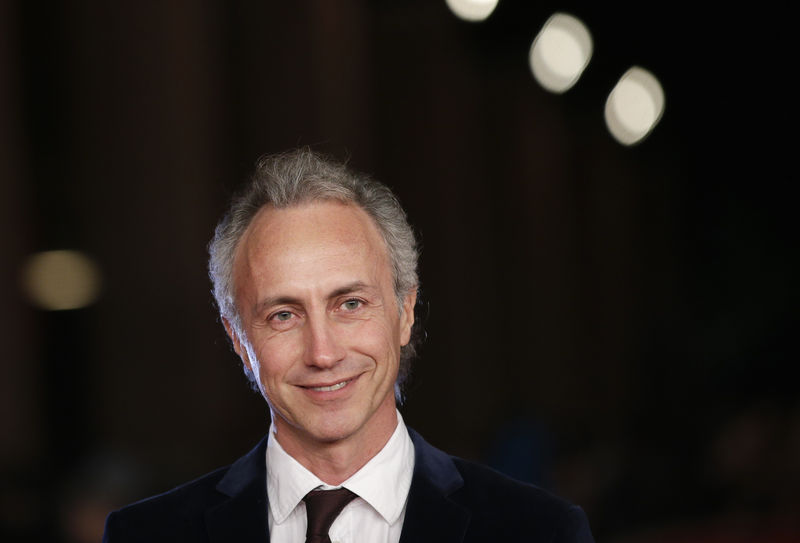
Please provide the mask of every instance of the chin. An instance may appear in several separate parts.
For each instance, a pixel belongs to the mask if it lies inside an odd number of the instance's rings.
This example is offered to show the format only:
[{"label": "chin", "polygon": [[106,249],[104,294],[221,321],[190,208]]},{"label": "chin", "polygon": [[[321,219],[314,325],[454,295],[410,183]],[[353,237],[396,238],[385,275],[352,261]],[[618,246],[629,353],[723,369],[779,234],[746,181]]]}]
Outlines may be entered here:
[{"label": "chin", "polygon": [[339,415],[331,418],[335,420],[325,421],[321,421],[310,432],[315,440],[326,443],[333,443],[344,440],[355,434],[364,425],[355,420]]}]

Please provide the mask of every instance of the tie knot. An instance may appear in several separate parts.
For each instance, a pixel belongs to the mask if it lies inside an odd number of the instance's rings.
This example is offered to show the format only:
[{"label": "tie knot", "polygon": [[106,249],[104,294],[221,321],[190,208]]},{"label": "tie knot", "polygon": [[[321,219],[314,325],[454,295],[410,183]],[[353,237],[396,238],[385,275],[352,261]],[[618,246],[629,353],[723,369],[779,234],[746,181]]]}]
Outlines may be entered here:
[{"label": "tie knot", "polygon": [[306,505],[307,517],[307,530],[306,543],[329,542],[328,532],[332,523],[346,505],[357,496],[346,488],[340,488],[332,490],[318,490],[309,492],[303,499]]}]

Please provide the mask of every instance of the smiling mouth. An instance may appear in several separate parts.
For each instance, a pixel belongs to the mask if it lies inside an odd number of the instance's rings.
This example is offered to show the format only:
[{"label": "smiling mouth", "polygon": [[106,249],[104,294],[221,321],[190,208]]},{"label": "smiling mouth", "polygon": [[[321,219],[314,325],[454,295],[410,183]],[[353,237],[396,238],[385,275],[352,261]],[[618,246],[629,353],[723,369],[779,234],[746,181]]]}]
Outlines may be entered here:
[{"label": "smiling mouth", "polygon": [[351,380],[346,380],[329,386],[325,386],[313,387],[315,386],[305,387],[310,390],[322,392],[336,391],[346,386]]}]

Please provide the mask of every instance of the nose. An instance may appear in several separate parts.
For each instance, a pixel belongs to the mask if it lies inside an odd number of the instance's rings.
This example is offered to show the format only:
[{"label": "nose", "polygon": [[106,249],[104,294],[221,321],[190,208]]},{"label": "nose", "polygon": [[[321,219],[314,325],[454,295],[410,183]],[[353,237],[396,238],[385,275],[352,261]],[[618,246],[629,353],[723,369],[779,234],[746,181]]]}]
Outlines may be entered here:
[{"label": "nose", "polygon": [[306,343],[305,350],[307,364],[321,368],[329,368],[333,367],[345,357],[345,350],[338,340],[335,328],[335,324],[325,317],[321,317],[314,319],[309,319],[305,332],[305,339]]}]

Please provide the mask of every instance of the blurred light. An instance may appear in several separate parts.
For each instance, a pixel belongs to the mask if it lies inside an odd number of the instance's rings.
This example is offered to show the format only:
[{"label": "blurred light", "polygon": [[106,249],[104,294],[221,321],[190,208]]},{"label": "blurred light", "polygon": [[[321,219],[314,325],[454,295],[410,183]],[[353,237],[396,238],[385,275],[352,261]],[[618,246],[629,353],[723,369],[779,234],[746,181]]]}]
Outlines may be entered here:
[{"label": "blurred light", "polygon": [[446,0],[446,4],[457,17],[467,21],[476,22],[484,20],[490,16],[498,4],[498,0]]},{"label": "blurred light", "polygon": [[31,302],[45,310],[64,310],[81,308],[93,303],[99,294],[101,278],[98,267],[89,257],[77,251],[57,250],[43,252],[32,255],[24,266],[22,276],[23,287]]},{"label": "blurred light", "polygon": [[632,67],[622,76],[609,95],[605,108],[605,120],[611,134],[621,143],[625,145],[631,145],[643,139],[653,129],[660,119],[664,110],[664,92],[659,82],[650,72],[638,67]]},{"label": "blurred light", "polygon": [[556,13],[547,20],[533,42],[529,53],[529,62],[532,73],[541,86],[550,92],[563,93],[575,84],[588,64],[593,52],[592,38],[587,28],[579,19],[565,13]]}]

